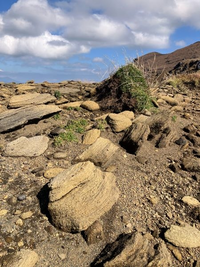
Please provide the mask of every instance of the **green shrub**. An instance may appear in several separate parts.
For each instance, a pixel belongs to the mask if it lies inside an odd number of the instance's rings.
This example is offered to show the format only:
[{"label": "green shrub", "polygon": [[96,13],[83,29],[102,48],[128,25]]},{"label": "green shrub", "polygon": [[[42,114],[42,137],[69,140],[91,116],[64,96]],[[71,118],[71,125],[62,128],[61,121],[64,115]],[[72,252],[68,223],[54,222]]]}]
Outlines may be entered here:
[{"label": "green shrub", "polygon": [[61,92],[57,90],[54,92],[54,96],[58,99],[62,98],[61,97]]},{"label": "green shrub", "polygon": [[134,98],[136,102],[136,108],[139,112],[145,109],[148,109],[153,106],[152,103],[148,86],[145,78],[142,72],[139,68],[134,65],[134,64],[130,63],[118,69],[115,75],[120,81],[120,83],[119,90],[123,93],[128,93],[130,97]]}]

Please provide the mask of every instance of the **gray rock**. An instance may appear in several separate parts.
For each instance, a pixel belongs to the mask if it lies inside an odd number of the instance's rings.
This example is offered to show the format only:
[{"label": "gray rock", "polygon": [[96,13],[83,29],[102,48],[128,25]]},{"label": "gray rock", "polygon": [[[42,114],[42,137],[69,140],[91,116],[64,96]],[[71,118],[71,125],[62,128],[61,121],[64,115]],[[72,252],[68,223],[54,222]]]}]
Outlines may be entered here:
[{"label": "gray rock", "polygon": [[49,138],[45,136],[37,136],[29,138],[23,137],[21,137],[7,144],[6,148],[5,149],[5,155],[7,156],[11,156],[15,157],[16,156],[35,157],[40,155],[44,153],[48,147]]},{"label": "gray rock", "polygon": [[49,94],[29,93],[26,94],[18,95],[13,96],[10,100],[9,105],[9,107],[13,108],[17,108],[25,106],[35,104],[33,105],[37,105],[52,102],[56,100],[57,99],[53,96]]},{"label": "gray rock", "polygon": [[48,208],[54,225],[66,232],[79,232],[85,230],[97,220],[105,213],[110,210],[117,200],[119,196],[119,191],[115,183],[115,176],[111,173],[103,172],[92,163],[88,161],[88,162],[79,163],[70,167],[69,169],[61,173],[51,180],[48,185],[50,191]]},{"label": "gray rock", "polygon": [[168,241],[176,246],[190,248],[195,248],[200,246],[200,231],[194,227],[189,226],[191,225],[186,224],[185,226],[180,226],[172,225],[169,230],[168,229],[165,233],[165,237]]},{"label": "gray rock", "polygon": [[108,166],[115,154],[119,148],[119,147],[114,144],[109,140],[101,137],[100,136],[94,144],[93,144],[85,151],[80,155],[75,158],[74,162],[79,162],[88,161],[86,160],[92,161],[95,165],[102,166]]},{"label": "gray rock", "polygon": [[38,105],[36,106],[28,106],[20,108],[13,110],[8,110],[4,112],[0,113],[0,132],[5,132],[9,130],[15,129],[17,127],[24,125],[30,121],[36,119],[40,119],[45,116],[48,115],[61,111],[61,109],[54,105]]}]

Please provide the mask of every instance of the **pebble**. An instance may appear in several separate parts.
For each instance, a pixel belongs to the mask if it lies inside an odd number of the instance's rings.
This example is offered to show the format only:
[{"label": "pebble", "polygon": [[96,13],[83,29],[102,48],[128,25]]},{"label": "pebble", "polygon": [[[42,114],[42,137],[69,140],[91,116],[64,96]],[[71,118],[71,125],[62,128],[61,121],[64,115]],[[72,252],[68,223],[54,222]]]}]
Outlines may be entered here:
[{"label": "pebble", "polygon": [[200,206],[200,202],[196,199],[190,196],[184,196],[182,199],[182,201],[190,206],[195,207],[196,207]]},{"label": "pebble", "polygon": [[15,223],[15,224],[19,226],[23,226],[23,220],[19,218]]},{"label": "pebble", "polygon": [[44,177],[48,179],[54,178],[56,176],[60,173],[64,171],[64,169],[62,168],[52,168],[47,170],[46,170],[44,174]]},{"label": "pebble", "polygon": [[18,196],[17,199],[17,200],[22,201],[26,199],[26,195],[24,194],[22,194]]},{"label": "pebble", "polygon": [[4,209],[2,210],[0,210],[0,216],[5,216],[8,212],[8,210]]},{"label": "pebble", "polygon": [[58,257],[62,260],[66,259],[66,254],[62,253],[61,253],[57,255],[59,256]]},{"label": "pebble", "polygon": [[149,201],[154,205],[158,204],[159,200],[159,198],[154,196],[150,196]]},{"label": "pebble", "polygon": [[23,247],[24,245],[23,241],[19,241],[18,243],[18,247]]},{"label": "pebble", "polygon": [[56,154],[55,152],[53,156],[54,158],[55,159],[63,159],[67,158],[67,153],[63,152],[56,152]]},{"label": "pebble", "polygon": [[182,260],[182,256],[178,248],[175,247],[170,244],[168,244],[168,248],[172,251],[173,254],[176,258],[178,260],[181,262]]},{"label": "pebble", "polygon": [[20,216],[21,219],[27,219],[31,217],[32,217],[33,213],[34,212],[29,211],[28,212],[22,213]]}]

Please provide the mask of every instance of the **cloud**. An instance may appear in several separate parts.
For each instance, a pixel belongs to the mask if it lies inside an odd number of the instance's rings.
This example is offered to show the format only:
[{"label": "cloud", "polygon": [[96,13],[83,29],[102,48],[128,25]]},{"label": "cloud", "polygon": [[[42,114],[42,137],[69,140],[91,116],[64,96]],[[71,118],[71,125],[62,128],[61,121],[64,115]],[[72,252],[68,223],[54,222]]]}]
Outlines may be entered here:
[{"label": "cloud", "polygon": [[103,62],[104,61],[103,58],[99,57],[95,57],[93,60],[93,62]]},{"label": "cloud", "polygon": [[103,0],[99,1],[89,0],[58,1],[36,0],[18,0],[7,12],[0,14],[0,53],[12,56],[32,56],[47,59],[67,59],[76,54],[84,53],[88,53],[92,48],[125,46],[137,49],[151,48],[158,49],[167,48],[170,42],[170,36],[179,26],[189,25],[200,29],[200,22],[199,18],[200,0],[168,0],[167,5],[165,0],[152,0],[148,2],[145,0],[123,0],[123,4],[121,0]]},{"label": "cloud", "polygon": [[180,40],[180,41],[175,42],[175,45],[179,47],[183,47],[186,46],[186,42],[184,40]]}]

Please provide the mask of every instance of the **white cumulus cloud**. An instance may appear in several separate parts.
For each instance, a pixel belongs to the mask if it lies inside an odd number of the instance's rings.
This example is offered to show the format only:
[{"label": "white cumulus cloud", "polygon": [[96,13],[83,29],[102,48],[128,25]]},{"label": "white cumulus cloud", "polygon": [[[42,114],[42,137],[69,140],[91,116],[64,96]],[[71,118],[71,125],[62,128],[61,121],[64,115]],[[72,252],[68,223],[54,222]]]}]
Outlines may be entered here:
[{"label": "white cumulus cloud", "polygon": [[150,48],[159,49],[168,47],[170,39],[170,35],[180,26],[189,25],[200,30],[200,22],[199,18],[200,0],[163,0],[153,0],[149,1],[143,0],[103,0],[99,1],[95,0],[52,1],[42,0],[19,0],[6,12],[0,14],[0,54],[4,54],[14,56],[33,56],[48,59],[66,59],[76,54],[85,53],[89,52],[92,48],[103,47],[125,46],[137,49]]}]

